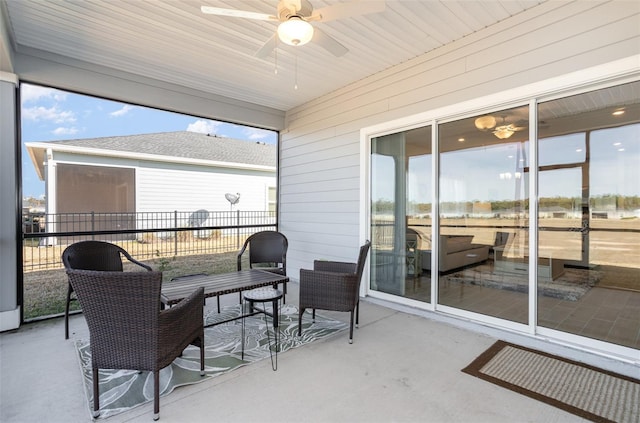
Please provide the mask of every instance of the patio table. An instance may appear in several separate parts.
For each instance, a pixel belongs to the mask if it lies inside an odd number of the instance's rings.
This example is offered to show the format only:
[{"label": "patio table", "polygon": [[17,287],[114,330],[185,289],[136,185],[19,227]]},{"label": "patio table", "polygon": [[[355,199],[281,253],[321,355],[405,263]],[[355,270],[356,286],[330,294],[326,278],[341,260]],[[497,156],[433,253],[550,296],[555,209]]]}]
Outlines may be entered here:
[{"label": "patio table", "polygon": [[[163,306],[169,306],[177,304],[181,299],[185,298],[199,287],[204,287],[205,298],[212,297],[218,297],[222,295],[233,293],[239,293],[257,288],[268,286],[272,286],[276,289],[279,284],[283,284],[283,289],[289,281],[288,277],[283,275],[259,269],[255,269],[244,270],[222,274],[202,275],[196,275],[184,280],[171,281],[163,283],[161,294],[161,301]],[[213,323],[205,326],[212,326],[243,318],[255,314],[252,309],[249,314],[242,314],[237,317]]]}]

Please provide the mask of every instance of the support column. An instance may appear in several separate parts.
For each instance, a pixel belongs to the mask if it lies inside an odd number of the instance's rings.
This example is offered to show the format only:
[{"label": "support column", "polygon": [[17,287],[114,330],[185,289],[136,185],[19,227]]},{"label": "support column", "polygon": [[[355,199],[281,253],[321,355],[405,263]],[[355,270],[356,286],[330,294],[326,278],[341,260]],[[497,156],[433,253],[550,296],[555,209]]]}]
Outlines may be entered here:
[{"label": "support column", "polygon": [[21,169],[21,155],[18,137],[18,109],[17,98],[18,80],[17,75],[5,72],[0,72],[0,331],[4,331],[18,328],[21,321],[21,309],[20,305],[22,301],[21,284],[21,277],[18,273],[19,263],[21,259],[21,250],[18,246],[21,229],[21,206],[19,176]]}]

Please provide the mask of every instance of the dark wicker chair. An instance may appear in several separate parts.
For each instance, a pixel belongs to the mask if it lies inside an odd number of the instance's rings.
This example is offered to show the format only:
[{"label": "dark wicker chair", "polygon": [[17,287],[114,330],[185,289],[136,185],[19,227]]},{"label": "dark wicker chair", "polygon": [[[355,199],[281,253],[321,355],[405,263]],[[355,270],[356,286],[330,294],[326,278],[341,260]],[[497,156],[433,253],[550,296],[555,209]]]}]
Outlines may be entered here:
[{"label": "dark wicker chair", "polygon": [[170,364],[190,343],[200,348],[200,373],[204,376],[204,339],[203,314],[204,288],[199,288],[172,308],[160,311],[160,298],[162,279],[162,272],[113,272],[69,269],[66,273],[82,307],[89,329],[93,379],[93,417],[99,416],[99,369],[124,369],[153,372],[154,382],[154,420],[159,419],[159,371]]},{"label": "dark wicker chair", "polygon": [[[123,271],[122,255],[131,262],[151,272],[151,267],[132,258],[123,248],[111,243],[100,241],[88,240],[90,241],[80,241],[69,246],[63,251],[62,258],[63,263],[66,269],[74,269],[104,271]],[[73,292],[72,286],[69,283],[68,288],[65,311],[65,339],[69,339],[69,316],[70,302],[77,299],[71,297]]]},{"label": "dark wicker chair", "polygon": [[254,267],[284,275],[286,275],[286,255],[288,247],[288,240],[282,233],[275,231],[262,231],[253,234],[247,238],[237,256],[237,271],[242,270],[242,257],[248,247],[249,251],[249,267],[254,269]]},{"label": "dark wicker chair", "polygon": [[[288,241],[284,234],[276,231],[262,231],[253,234],[247,238],[237,256],[237,271],[242,270],[242,257],[248,247],[249,251],[249,268],[257,268],[284,275],[286,276],[286,256],[288,248]],[[286,284],[284,284],[283,291],[286,297]],[[242,298],[242,292],[239,297]]]},{"label": "dark wicker chair", "polygon": [[307,308],[311,308],[315,320],[315,309],[347,312],[351,312],[349,342],[353,343],[354,312],[355,314],[355,324],[357,328],[359,317],[359,290],[365,263],[370,246],[370,242],[366,241],[364,245],[360,247],[360,251],[357,263],[353,263],[315,260],[313,270],[300,269],[299,306],[298,336],[302,334],[302,316]]}]

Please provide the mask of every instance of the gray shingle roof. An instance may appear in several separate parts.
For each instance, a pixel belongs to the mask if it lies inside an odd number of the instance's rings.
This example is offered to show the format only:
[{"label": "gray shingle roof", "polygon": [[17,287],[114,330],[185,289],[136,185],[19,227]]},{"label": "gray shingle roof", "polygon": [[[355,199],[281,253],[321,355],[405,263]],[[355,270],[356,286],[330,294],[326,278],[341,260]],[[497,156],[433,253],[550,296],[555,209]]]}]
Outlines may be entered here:
[{"label": "gray shingle roof", "polygon": [[124,152],[148,154],[175,157],[238,163],[263,166],[276,166],[276,145],[240,140],[193,132],[181,131],[123,136],[55,141],[48,143],[54,145],[64,145]]}]

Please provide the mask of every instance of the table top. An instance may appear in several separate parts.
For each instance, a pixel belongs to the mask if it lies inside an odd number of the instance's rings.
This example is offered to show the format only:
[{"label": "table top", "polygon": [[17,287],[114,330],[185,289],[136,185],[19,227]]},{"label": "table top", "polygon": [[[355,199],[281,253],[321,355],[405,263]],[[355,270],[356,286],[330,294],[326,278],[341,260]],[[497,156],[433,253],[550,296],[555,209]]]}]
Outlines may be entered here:
[{"label": "table top", "polygon": [[289,278],[283,275],[259,269],[249,269],[240,271],[221,274],[203,275],[195,275],[182,280],[164,282],[162,286],[161,301],[167,305],[175,304],[182,299],[188,297],[197,287],[204,287],[205,293],[205,297],[209,297],[250,290],[255,288],[289,282]]},{"label": "table top", "polygon": [[279,299],[283,297],[283,292],[279,290],[272,287],[261,287],[245,292],[243,295],[245,299],[258,302],[265,301],[270,301]]}]

